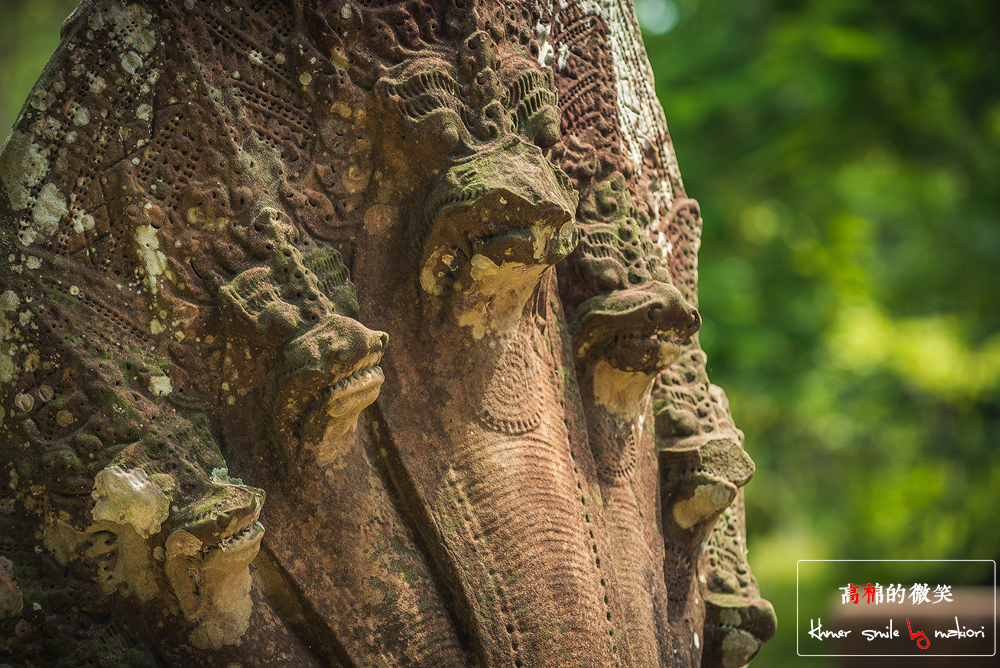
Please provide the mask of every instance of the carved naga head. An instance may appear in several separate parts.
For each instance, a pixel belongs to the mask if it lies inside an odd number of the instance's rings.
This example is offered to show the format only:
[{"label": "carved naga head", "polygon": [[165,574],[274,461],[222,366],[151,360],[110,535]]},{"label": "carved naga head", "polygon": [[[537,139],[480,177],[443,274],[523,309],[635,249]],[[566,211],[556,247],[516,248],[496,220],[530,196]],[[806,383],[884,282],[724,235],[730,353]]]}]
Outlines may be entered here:
[{"label": "carved naga head", "polygon": [[612,413],[632,419],[640,412],[654,377],[677,359],[701,325],[700,315],[672,283],[660,249],[651,240],[647,231],[649,225],[635,206],[624,176],[617,172],[596,177],[580,208],[581,245],[561,268],[560,289],[569,314],[576,364],[585,384]]},{"label": "carved naga head", "polygon": [[[463,41],[454,62],[440,54],[412,59],[378,80],[373,91],[384,112],[396,116],[402,132],[418,137],[417,168],[426,170],[427,182],[414,195],[422,200],[410,213],[410,228],[420,256],[419,279],[423,292],[468,313],[486,303],[494,303],[499,289],[512,297],[511,308],[528,295],[544,269],[567,256],[579,241],[574,219],[578,197],[565,174],[546,159],[544,152],[558,139],[559,117],[551,71],[520,55],[511,54],[501,57],[487,32],[477,31]],[[483,330],[474,326],[474,336],[481,338]]]}]

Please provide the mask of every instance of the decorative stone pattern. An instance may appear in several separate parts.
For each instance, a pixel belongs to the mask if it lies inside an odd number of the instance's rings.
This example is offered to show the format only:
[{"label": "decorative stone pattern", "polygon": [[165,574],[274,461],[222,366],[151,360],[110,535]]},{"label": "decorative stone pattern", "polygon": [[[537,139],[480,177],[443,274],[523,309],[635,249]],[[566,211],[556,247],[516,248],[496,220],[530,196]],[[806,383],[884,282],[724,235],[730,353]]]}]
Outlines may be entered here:
[{"label": "decorative stone pattern", "polygon": [[0,153],[0,382],[0,663],[86,666],[736,666],[746,664],[774,632],[774,616],[746,566],[741,489],[754,473],[722,391],[709,383],[697,338],[697,254],[701,224],[697,204],[685,195],[631,7],[619,0],[545,4],[475,0],[84,1],[63,26],[62,42],[40,78]]}]

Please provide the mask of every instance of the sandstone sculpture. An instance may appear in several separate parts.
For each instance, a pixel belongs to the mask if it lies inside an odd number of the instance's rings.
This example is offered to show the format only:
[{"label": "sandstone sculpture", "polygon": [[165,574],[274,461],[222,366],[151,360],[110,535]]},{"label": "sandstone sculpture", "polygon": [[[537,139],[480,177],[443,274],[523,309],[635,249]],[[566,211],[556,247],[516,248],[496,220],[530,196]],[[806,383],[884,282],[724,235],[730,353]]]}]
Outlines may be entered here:
[{"label": "sandstone sculpture", "polygon": [[741,489],[754,472],[721,390],[709,383],[696,335],[698,208],[684,193],[631,7],[620,0],[555,3],[422,0],[84,1],[64,25],[62,43],[35,87],[0,154],[0,384],[0,662],[41,666],[637,666],[741,666],[774,632],[775,621],[746,564]]}]

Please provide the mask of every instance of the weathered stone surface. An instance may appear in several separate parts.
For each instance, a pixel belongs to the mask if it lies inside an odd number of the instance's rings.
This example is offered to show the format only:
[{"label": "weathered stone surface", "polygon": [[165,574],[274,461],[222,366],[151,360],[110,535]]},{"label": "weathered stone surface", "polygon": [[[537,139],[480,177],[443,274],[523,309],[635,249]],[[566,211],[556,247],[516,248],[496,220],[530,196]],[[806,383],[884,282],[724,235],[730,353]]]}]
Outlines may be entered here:
[{"label": "weathered stone surface", "polygon": [[721,390],[709,384],[695,332],[699,208],[684,193],[630,4],[614,0],[547,5],[456,0],[231,2],[85,0],[64,26],[62,41],[0,152],[0,554],[0,661],[38,665],[235,666],[737,666],[749,661],[774,631],[774,617],[746,565],[741,490],[754,472]]}]

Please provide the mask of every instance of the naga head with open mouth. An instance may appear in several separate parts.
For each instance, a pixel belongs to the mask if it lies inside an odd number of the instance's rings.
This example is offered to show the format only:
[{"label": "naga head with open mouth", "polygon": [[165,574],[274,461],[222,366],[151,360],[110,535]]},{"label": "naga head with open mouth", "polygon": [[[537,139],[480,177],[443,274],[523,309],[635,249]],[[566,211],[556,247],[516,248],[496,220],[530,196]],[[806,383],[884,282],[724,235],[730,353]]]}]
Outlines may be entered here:
[{"label": "naga head with open mouth", "polygon": [[331,314],[320,324],[287,343],[283,353],[285,373],[279,378],[275,403],[275,431],[288,450],[311,455],[320,466],[332,465],[336,468],[344,467],[343,456],[350,451],[360,413],[377,399],[385,377],[379,365],[389,339],[385,333],[370,330],[352,318]]},{"label": "naga head with open mouth", "polygon": [[428,229],[421,256],[421,286],[427,294],[444,298],[483,290],[483,286],[503,282],[509,289],[520,283],[517,276],[524,276],[532,287],[544,269],[564,258],[576,247],[578,236],[574,220],[576,196],[565,175],[547,161],[539,148],[516,139],[501,151],[473,156],[471,160],[453,165],[443,173],[429,193],[425,205]]},{"label": "naga head with open mouth", "polygon": [[264,529],[258,520],[264,497],[262,490],[242,485],[240,480],[230,479],[225,471],[217,471],[201,496],[171,516],[172,531],[166,541],[165,570],[184,617],[195,625],[190,639],[196,647],[217,649],[223,645],[235,643],[247,628],[252,605],[250,597],[251,577],[248,567],[258,553]]},{"label": "naga head with open mouth", "polygon": [[636,463],[636,445],[639,440],[650,390],[657,374],[672,364],[681,354],[687,341],[697,332],[701,322],[698,312],[685,301],[674,286],[658,281],[651,282],[593,297],[577,307],[571,327],[576,366],[584,401],[590,407],[592,418],[588,423],[592,446],[600,473],[613,476],[629,474]]},{"label": "naga head with open mouth", "polygon": [[374,92],[393,123],[401,122],[407,136],[419,137],[420,162],[413,168],[426,170],[427,182],[420,190],[422,201],[410,213],[411,231],[419,251],[419,283],[432,308],[454,312],[460,325],[472,327],[473,338],[481,339],[487,331],[504,331],[524,304],[544,270],[572,252],[579,239],[574,220],[578,198],[567,176],[547,159],[546,152],[559,137],[559,114],[552,71],[517,52],[501,52],[487,33],[479,30],[466,38],[455,56],[441,53],[413,60],[379,79]]},{"label": "naga head with open mouth", "polygon": [[351,449],[359,414],[377,399],[384,379],[379,363],[388,343],[387,333],[370,330],[355,319],[358,314],[356,292],[338,252],[304,254],[288,239],[290,232],[282,226],[282,213],[266,206],[254,222],[273,237],[275,250],[269,262],[240,273],[219,291],[221,308],[233,340],[246,346],[246,358],[252,358],[251,349],[258,350],[261,341],[275,342],[280,348],[277,363],[270,371],[275,380],[264,393],[266,411],[273,416],[272,433],[291,463],[312,457],[319,466],[343,467],[342,457]]},{"label": "naga head with open mouth", "polygon": [[699,330],[701,321],[699,313],[685,301],[674,286],[657,280],[645,284],[593,297],[577,309],[574,325],[574,346],[578,365],[591,361],[602,360],[618,371],[643,374],[651,377],[671,365],[682,352],[684,343]]},{"label": "naga head with open mouth", "polygon": [[661,260],[660,249],[655,247],[641,221],[622,174],[618,173],[596,184],[581,207],[582,243],[563,268],[568,280],[560,284],[569,312],[576,366],[585,384],[589,384],[596,400],[613,413],[634,419],[654,377],[678,358],[689,340],[700,328],[701,318],[694,306],[688,303],[670,280],[669,273]]}]

